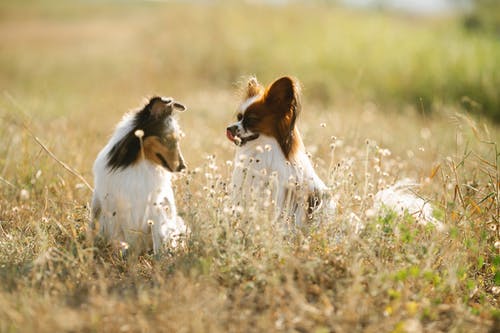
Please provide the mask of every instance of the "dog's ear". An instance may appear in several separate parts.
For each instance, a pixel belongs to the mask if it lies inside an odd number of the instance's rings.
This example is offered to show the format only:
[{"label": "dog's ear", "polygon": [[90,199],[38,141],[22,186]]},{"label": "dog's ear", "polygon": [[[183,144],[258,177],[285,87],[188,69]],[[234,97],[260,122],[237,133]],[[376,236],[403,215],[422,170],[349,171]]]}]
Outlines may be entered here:
[{"label": "dog's ear", "polygon": [[296,108],[299,104],[299,86],[297,82],[293,79],[289,77],[282,77],[271,84],[268,88],[265,95],[265,102],[269,105],[271,105],[275,108],[277,108],[282,111],[286,112],[292,107]]},{"label": "dog's ear", "polygon": [[247,83],[246,92],[246,97],[247,99],[255,96],[261,93],[263,89],[263,88],[259,83],[256,78],[257,77],[250,77]]},{"label": "dog's ear", "polygon": [[296,140],[300,140],[298,132],[296,133],[295,123],[301,108],[300,99],[300,92],[299,83],[295,80],[289,77],[283,77],[278,79],[268,87],[264,96],[264,101],[270,110],[278,116],[278,120],[276,126],[278,133],[278,140],[287,159],[294,146],[294,142],[299,142]]},{"label": "dog's ear", "polygon": [[280,112],[282,116],[286,116],[290,121],[291,128],[293,129],[296,117],[297,117],[301,107],[300,102],[300,87],[297,81],[289,77],[282,77],[271,84],[268,88],[265,95],[265,103],[271,107],[276,112]]},{"label": "dog's ear", "polygon": [[152,115],[155,117],[167,116],[171,114],[172,112],[173,99],[169,97],[154,97],[150,99],[149,106]]},{"label": "dog's ear", "polygon": [[173,107],[176,111],[183,112],[187,110],[187,107],[183,104],[179,102],[175,101],[173,103]]}]

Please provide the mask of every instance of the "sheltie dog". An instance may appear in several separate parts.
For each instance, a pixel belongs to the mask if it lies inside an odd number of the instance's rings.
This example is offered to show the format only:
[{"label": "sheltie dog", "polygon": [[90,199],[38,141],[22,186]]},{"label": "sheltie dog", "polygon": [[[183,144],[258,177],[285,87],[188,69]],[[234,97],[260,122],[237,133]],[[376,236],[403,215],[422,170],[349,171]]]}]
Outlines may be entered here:
[{"label": "sheltie dog", "polygon": [[117,126],[110,140],[98,155],[93,167],[95,186],[91,207],[92,228],[97,229],[101,236],[126,248],[130,247],[135,251],[153,250],[155,254],[159,252],[162,246],[166,242],[173,246],[177,244],[180,237],[188,231],[182,219],[178,216],[171,184],[172,173],[181,171],[185,166],[179,143],[182,134],[174,113],[187,110],[184,105],[167,97],[153,97],[141,110],[126,114]]},{"label": "sheltie dog", "polygon": [[[237,145],[237,150],[234,162],[231,189],[237,205],[244,206],[250,201],[261,200],[271,204],[274,208],[274,219],[282,218],[300,227],[308,219],[324,204],[327,187],[316,173],[304,147],[296,122],[301,110],[299,82],[289,77],[281,77],[265,88],[254,78],[249,79],[244,94],[244,100],[237,110],[236,122],[226,128],[226,137]],[[333,201],[326,199],[329,207],[333,209]]]}]

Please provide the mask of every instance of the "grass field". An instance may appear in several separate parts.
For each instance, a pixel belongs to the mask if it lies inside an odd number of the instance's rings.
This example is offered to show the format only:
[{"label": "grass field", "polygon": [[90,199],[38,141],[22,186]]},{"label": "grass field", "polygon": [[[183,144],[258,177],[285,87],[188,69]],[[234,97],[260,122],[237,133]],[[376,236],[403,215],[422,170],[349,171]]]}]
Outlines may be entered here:
[{"label": "grass field", "polygon": [[[175,2],[24,2],[0,3],[0,253],[0,332],[147,332],[154,331],[177,332],[499,332],[500,270],[498,128],[494,121],[500,120],[500,45],[490,37],[463,33],[454,17],[420,18],[354,11],[323,5],[270,6],[235,4],[182,4]],[[35,135],[49,151],[92,184],[91,165],[124,112],[141,106],[145,98],[154,94],[173,96],[190,107],[179,119],[186,136],[181,146],[190,170],[176,179],[175,186],[178,210],[193,231],[186,247],[155,258],[148,255],[125,260],[106,248],[93,248],[85,232],[91,193],[82,180],[62,167],[35,139]],[[238,100],[238,83],[253,73],[265,84],[284,73],[298,77],[303,85],[303,111],[298,125],[319,172],[339,202],[338,215],[290,235],[283,235],[258,214],[239,215],[227,208],[228,197],[224,186],[229,178],[234,147],[225,137],[225,125],[232,121]],[[416,224],[410,216],[399,217],[390,212],[377,217],[369,213],[375,192],[407,176],[423,184],[416,191],[435,206],[435,215],[447,226],[444,232]],[[355,215],[367,226],[360,234],[350,231]]]}]

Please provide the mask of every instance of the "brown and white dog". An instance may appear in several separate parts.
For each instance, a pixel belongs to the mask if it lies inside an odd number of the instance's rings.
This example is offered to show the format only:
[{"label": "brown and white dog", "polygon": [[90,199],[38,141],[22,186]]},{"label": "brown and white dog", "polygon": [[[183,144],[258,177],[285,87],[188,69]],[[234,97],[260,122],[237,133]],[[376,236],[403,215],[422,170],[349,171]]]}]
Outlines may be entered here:
[{"label": "brown and white dog", "polygon": [[[226,132],[227,138],[235,143],[238,147],[235,158],[231,189],[237,205],[244,205],[249,201],[261,200],[266,201],[262,206],[267,206],[270,202],[275,208],[274,219],[282,218],[292,221],[299,226],[322,206],[324,195],[327,187],[317,175],[307,154],[298,129],[295,122],[301,110],[299,83],[295,79],[288,77],[281,77],[265,88],[254,78],[250,78],[246,87],[244,100],[238,109],[236,122],[227,127]],[[328,205],[333,211],[334,203],[328,199]]]},{"label": "brown and white dog", "polygon": [[[334,200],[330,198],[326,186],[316,173],[306,153],[296,122],[301,109],[299,84],[294,78],[283,77],[276,80],[266,88],[260,85],[255,78],[250,78],[246,86],[244,100],[237,111],[237,121],[226,128],[226,137],[238,146],[235,158],[231,189],[235,203],[240,206],[261,209],[271,205],[275,207],[274,218],[294,221],[299,226],[321,207],[328,217],[335,213],[336,205]],[[376,193],[372,210],[377,214],[383,214],[388,208],[401,216],[408,214],[414,217],[417,223],[435,225],[439,231],[444,229],[444,225],[433,217],[433,207],[414,193],[411,188],[419,185],[409,180],[404,180]],[[363,228],[361,221],[354,213],[353,225],[357,231]],[[261,205],[255,205],[255,201]]]},{"label": "brown and white dog", "polygon": [[163,243],[168,241],[174,246],[179,236],[187,232],[187,228],[177,213],[171,182],[172,173],[184,169],[185,167],[179,144],[181,132],[174,115],[175,111],[184,111],[186,107],[170,98],[164,97],[153,97],[142,109],[125,115],[107,144],[99,153],[93,167],[95,186],[92,202],[92,222],[98,222],[100,234],[110,241],[121,242],[137,251],[153,248],[154,252],[158,253]]}]

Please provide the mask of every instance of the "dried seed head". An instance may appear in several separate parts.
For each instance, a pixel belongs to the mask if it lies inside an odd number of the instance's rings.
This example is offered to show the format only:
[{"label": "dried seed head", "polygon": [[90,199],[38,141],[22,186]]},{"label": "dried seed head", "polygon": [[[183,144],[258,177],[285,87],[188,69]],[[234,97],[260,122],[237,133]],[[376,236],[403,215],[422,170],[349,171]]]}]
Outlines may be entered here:
[{"label": "dried seed head", "polygon": [[144,137],[144,131],[140,129],[136,130],[136,132],[135,130],[134,135],[140,139]]},{"label": "dried seed head", "polygon": [[20,192],[19,197],[21,201],[25,201],[29,200],[30,196],[30,194],[28,190],[24,189],[23,188]]},{"label": "dried seed head", "polygon": [[432,135],[431,130],[428,128],[425,127],[421,129],[420,134],[422,138],[422,139],[426,140],[430,139],[430,138]]},{"label": "dried seed head", "polygon": [[382,156],[384,157],[389,156],[391,155],[391,151],[388,149],[379,149],[378,153]]},{"label": "dried seed head", "polygon": [[369,218],[375,217],[376,213],[376,211],[372,208],[368,209],[365,212],[366,217]]}]

